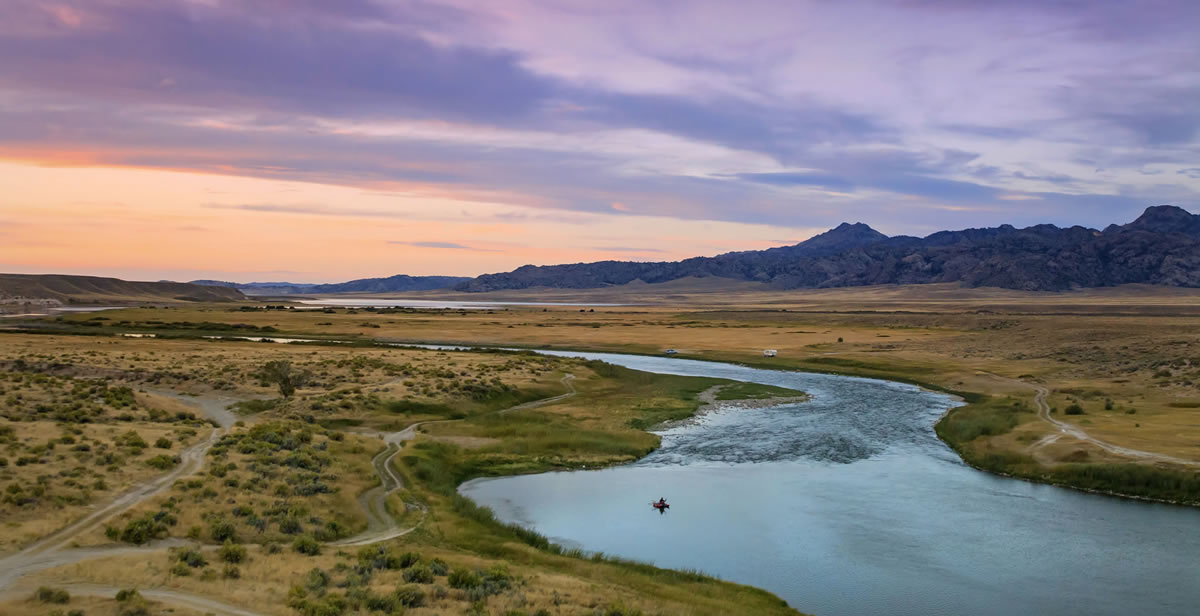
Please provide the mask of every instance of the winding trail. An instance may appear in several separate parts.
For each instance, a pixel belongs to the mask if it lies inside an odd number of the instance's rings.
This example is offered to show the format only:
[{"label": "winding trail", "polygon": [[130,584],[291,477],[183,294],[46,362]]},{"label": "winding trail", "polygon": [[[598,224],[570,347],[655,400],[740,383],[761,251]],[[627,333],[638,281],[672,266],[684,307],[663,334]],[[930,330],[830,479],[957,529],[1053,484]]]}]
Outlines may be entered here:
[{"label": "winding trail", "polygon": [[[52,568],[98,558],[130,554],[155,554],[171,547],[190,544],[180,539],[169,539],[141,546],[103,546],[84,548],[64,549],[69,543],[113,517],[171,487],[177,479],[202,469],[208,451],[238,418],[227,409],[237,399],[218,396],[185,396],[171,391],[147,390],[155,394],[169,397],[200,410],[220,425],[208,438],[182,452],[183,462],[170,472],[146,482],[120,495],[82,519],[0,560],[0,598],[8,599],[17,596],[17,581],[26,575]],[[402,527],[387,510],[386,499],[393,492],[403,487],[403,480],[390,466],[406,441],[415,439],[421,426],[462,420],[458,419],[418,422],[396,432],[379,435],[388,446],[371,460],[381,484],[365,492],[358,499],[369,521],[367,530],[353,537],[330,543],[335,546],[361,546],[394,539],[416,530],[424,520],[425,509],[421,504],[405,503],[406,507],[422,511],[422,518],[412,527]],[[223,616],[259,616],[259,614],[208,597],[162,588],[145,588],[138,591],[148,599]],[[572,381],[575,377],[568,373],[560,381],[568,391],[563,394],[521,404],[494,412],[504,414],[551,404],[577,395]],[[72,594],[113,597],[119,588],[92,584],[68,584],[62,587]]]},{"label": "winding trail", "polygon": [[1064,435],[1090,444],[1110,453],[1138,460],[1200,468],[1200,461],[1198,461],[1115,445],[1092,436],[1077,426],[1056,418],[1051,414],[1047,399],[1049,391],[1044,385],[988,373],[991,377],[1021,384],[1035,391],[1034,400],[1039,418],[1056,429],[1057,433],[1043,438],[1032,445],[1030,449],[1037,449],[1056,442]]},{"label": "winding trail", "polygon": [[1038,408],[1038,417],[1058,430],[1058,434],[1040,439],[1033,447],[1041,447],[1053,443],[1061,436],[1068,436],[1095,445],[1111,454],[1126,456],[1134,459],[1173,465],[1200,467],[1200,461],[1190,460],[1172,455],[1159,454],[1139,449],[1134,449],[1110,443],[1090,435],[1079,427],[1057,418],[1050,414],[1050,406],[1046,399],[1050,394],[1050,390],[1039,384],[1009,379],[1026,385],[1034,390],[1033,402]]},{"label": "winding trail", "polygon": [[171,397],[200,410],[220,425],[205,440],[186,449],[180,455],[182,462],[170,472],[153,478],[120,494],[79,520],[51,534],[0,560],[0,591],[4,591],[19,578],[30,573],[94,558],[130,553],[159,551],[182,542],[168,540],[139,547],[129,546],[63,549],[82,535],[96,528],[109,519],[170,488],[178,478],[195,473],[203,467],[208,450],[222,437],[237,418],[226,410],[227,398],[202,396],[186,397],[176,394]]},{"label": "winding trail", "polygon": [[[463,419],[435,420],[414,423],[396,432],[378,434],[387,445],[386,449],[375,456],[371,461],[382,484],[362,493],[358,499],[367,517],[368,527],[362,534],[330,543],[336,546],[361,546],[388,540],[405,535],[417,529],[424,520],[425,507],[415,503],[405,503],[406,508],[418,509],[422,514],[421,520],[411,527],[401,527],[387,509],[386,500],[391,493],[403,487],[403,481],[392,468],[392,461],[401,452],[404,442],[415,439],[420,427],[433,424],[457,422]],[[560,402],[577,394],[572,382],[576,378],[571,374],[566,374],[560,381],[566,389],[566,393],[513,406],[494,412],[498,416]]]}]

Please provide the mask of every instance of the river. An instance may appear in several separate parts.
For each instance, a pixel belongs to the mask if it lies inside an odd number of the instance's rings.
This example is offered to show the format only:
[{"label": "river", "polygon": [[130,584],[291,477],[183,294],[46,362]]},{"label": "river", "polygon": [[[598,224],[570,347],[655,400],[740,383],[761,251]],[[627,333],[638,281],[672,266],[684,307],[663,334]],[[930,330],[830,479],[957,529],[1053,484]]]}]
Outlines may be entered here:
[{"label": "river", "polygon": [[[1200,510],[1124,500],[998,477],[971,469],[936,437],[931,427],[942,414],[957,404],[951,397],[903,384],[840,376],[766,370],[709,362],[598,353],[546,353],[587,357],[650,372],[727,378],[805,390],[812,401],[772,408],[715,412],[690,425],[664,431],[661,448],[637,463],[615,468],[476,480],[463,485],[460,492],[493,509],[501,519],[529,526],[567,546],[627,557],[671,568],[692,569],[771,590],[800,610],[821,616],[880,615],[1059,615],[1196,614],[1200,604]],[[672,508],[661,516],[648,506],[662,495]]]}]

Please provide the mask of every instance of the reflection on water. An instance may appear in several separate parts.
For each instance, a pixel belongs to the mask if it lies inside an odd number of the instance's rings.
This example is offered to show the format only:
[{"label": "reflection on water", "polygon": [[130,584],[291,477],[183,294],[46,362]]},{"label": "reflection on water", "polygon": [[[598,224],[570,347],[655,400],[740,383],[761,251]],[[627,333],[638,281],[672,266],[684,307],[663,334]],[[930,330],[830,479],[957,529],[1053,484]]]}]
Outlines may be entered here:
[{"label": "reflection on water", "polygon": [[[663,433],[662,448],[636,464],[612,469],[479,480],[464,484],[461,491],[508,520],[528,525],[566,545],[649,561],[665,567],[692,568],[772,590],[800,610],[821,615],[880,614],[1193,614],[1200,603],[1200,511],[1120,500],[1001,478],[969,469],[933,435],[932,424],[956,402],[949,397],[902,384],[834,376],[770,371],[706,362],[601,354],[554,353],[592,357],[642,370],[731,378],[806,390],[812,402],[772,408],[724,411]],[[661,495],[671,501],[672,509],[661,517],[648,506]]]}]

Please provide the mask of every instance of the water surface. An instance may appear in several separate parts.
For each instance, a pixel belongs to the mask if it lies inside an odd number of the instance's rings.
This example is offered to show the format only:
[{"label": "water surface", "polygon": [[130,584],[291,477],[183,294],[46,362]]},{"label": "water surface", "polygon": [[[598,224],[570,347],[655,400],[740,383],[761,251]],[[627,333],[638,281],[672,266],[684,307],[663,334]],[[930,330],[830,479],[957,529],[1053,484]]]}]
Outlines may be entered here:
[{"label": "water surface", "polygon": [[[947,396],[896,383],[847,377],[764,370],[707,362],[607,354],[554,352],[589,357],[652,372],[721,377],[796,388],[813,394],[810,402],[773,408],[724,412],[663,433],[662,448],[637,463],[612,469],[477,480],[463,485],[461,492],[496,511],[502,519],[527,525],[565,545],[647,561],[663,567],[695,569],[771,590],[802,611],[821,615],[1196,614],[1200,603],[1200,511],[1117,499],[997,477],[969,468],[932,433],[933,422],[958,402]],[[673,507],[661,516],[648,506],[663,495]]]},{"label": "water surface", "polygon": [[306,300],[298,300],[302,305],[359,308],[405,308],[438,309],[473,310],[500,309],[508,306],[555,307],[607,307],[624,306],[628,304],[594,303],[538,302],[504,301],[470,301],[430,300],[395,298],[389,299],[356,299],[335,297]]}]

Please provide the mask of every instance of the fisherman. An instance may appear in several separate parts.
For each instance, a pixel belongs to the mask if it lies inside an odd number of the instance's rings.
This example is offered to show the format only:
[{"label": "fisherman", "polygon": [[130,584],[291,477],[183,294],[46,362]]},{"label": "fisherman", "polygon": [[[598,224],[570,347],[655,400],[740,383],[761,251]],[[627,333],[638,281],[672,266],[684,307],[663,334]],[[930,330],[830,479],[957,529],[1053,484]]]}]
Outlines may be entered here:
[{"label": "fisherman", "polygon": [[660,497],[659,501],[655,504],[660,507],[667,505],[666,504],[665,498],[661,497]]}]

